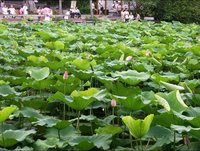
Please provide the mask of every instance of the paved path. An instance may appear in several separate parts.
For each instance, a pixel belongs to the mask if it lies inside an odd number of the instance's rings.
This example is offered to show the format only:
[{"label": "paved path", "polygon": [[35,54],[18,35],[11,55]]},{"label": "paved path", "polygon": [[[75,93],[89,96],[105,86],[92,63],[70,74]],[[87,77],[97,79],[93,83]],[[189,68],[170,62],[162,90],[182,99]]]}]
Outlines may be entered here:
[{"label": "paved path", "polygon": [[[22,20],[25,19],[30,19],[36,22],[38,21],[38,17],[40,17],[40,15],[35,15],[29,14],[31,15],[9,15],[3,16],[5,15],[0,14],[0,20],[2,20],[13,21],[13,22],[17,21],[17,22]],[[90,15],[82,15],[81,18],[70,18],[69,21],[77,23],[81,23],[90,22],[92,21],[88,21],[88,18],[90,18]],[[64,21],[64,16],[66,15],[53,15],[50,17],[54,20],[61,20],[63,19]],[[107,18],[110,18],[108,19],[113,20],[120,19],[120,17],[116,16],[107,16]],[[100,19],[100,20],[105,18],[105,16],[95,15],[96,18]]]}]

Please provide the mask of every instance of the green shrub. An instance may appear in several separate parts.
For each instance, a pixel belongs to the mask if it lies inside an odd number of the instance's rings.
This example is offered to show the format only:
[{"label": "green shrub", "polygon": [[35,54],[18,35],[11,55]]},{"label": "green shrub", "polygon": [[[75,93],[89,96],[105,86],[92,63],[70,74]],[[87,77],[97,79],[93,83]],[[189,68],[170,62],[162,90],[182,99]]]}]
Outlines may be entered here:
[{"label": "green shrub", "polygon": [[194,22],[196,23],[200,23],[200,1],[198,0],[136,0],[137,3],[136,12],[141,14],[141,16],[154,16],[156,20],[175,21],[180,21],[184,23],[190,23]]}]

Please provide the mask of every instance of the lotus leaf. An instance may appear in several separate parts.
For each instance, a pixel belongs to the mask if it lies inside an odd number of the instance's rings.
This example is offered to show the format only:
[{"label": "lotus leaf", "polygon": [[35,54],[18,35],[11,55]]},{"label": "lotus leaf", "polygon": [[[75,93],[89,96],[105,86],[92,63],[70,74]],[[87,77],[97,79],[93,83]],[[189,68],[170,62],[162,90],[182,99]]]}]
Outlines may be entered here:
[{"label": "lotus leaf", "polygon": [[6,147],[10,147],[13,146],[19,142],[22,142],[25,138],[31,134],[35,134],[37,132],[34,130],[26,130],[28,131],[22,130],[7,130],[3,132],[3,138],[1,133],[0,135],[0,146]]},{"label": "lotus leaf", "polygon": [[136,138],[141,138],[145,136],[149,130],[150,126],[154,116],[155,115],[151,114],[147,116],[147,118],[146,116],[144,120],[138,119],[136,120],[134,119],[130,116],[126,116],[122,118],[123,121],[128,128],[131,134],[132,135]]},{"label": "lotus leaf", "polygon": [[172,84],[162,81],[160,81],[161,84],[165,86],[168,90],[172,91],[175,90],[184,90],[184,87]]},{"label": "lotus leaf", "polygon": [[142,72],[138,72],[134,70],[127,70],[129,71],[124,71],[120,72],[116,71],[118,72],[112,73],[113,78],[114,77],[119,77],[120,81],[124,82],[131,85],[135,85],[143,81],[145,81],[149,79],[150,75],[147,73]]},{"label": "lotus leaf", "polygon": [[106,125],[105,127],[101,127],[95,130],[96,133],[99,134],[112,134],[113,136],[122,132],[122,129],[120,127],[116,127],[111,125]]},{"label": "lotus leaf", "polygon": [[37,68],[39,69],[35,68],[30,68],[26,71],[30,74],[30,76],[36,80],[36,81],[40,81],[43,80],[49,76],[50,72],[48,67],[43,67],[45,68]]},{"label": "lotus leaf", "polygon": [[55,41],[54,44],[54,48],[57,50],[64,50],[65,46],[63,42],[59,41]]},{"label": "lotus leaf", "polygon": [[93,67],[96,66],[96,61],[94,60],[90,61],[79,58],[76,59],[71,63],[80,69],[83,70],[87,70],[91,68],[92,65]]},{"label": "lotus leaf", "polygon": [[10,87],[9,85],[0,85],[0,95],[4,97],[11,95],[14,95],[12,94],[16,95],[20,95],[21,93],[15,91],[15,89]]},{"label": "lotus leaf", "polygon": [[2,110],[0,112],[0,123],[4,122],[5,120],[9,118],[10,115],[18,109],[16,106],[9,106],[11,107],[6,107]]}]

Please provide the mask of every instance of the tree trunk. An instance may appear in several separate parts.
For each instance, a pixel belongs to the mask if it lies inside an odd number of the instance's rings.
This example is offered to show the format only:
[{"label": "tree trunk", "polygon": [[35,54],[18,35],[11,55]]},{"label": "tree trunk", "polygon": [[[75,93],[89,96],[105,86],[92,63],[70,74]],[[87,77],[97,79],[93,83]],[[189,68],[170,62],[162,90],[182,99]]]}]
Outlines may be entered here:
[{"label": "tree trunk", "polygon": [[37,11],[37,10],[34,0],[29,0],[27,1],[27,5],[28,7],[30,12],[32,13],[36,13]]},{"label": "tree trunk", "polygon": [[62,15],[62,0],[59,0],[59,14]]},{"label": "tree trunk", "polygon": [[91,18],[93,19],[94,16],[92,6],[92,0],[90,0],[90,10]]}]

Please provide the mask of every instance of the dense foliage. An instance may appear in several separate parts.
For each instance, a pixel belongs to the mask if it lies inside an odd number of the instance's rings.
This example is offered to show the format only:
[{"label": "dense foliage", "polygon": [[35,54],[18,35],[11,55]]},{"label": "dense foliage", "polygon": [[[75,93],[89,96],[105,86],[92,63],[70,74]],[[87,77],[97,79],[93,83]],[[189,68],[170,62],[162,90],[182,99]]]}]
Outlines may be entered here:
[{"label": "dense foliage", "polygon": [[200,23],[200,1],[198,0],[136,0],[138,5],[136,9],[136,11],[141,13],[142,16],[154,16],[157,20],[174,21],[172,20],[179,21],[180,21],[184,23],[191,23],[195,22],[196,23]]},{"label": "dense foliage", "polygon": [[195,24],[184,25],[178,22],[155,24],[151,22],[132,22],[126,23],[106,21],[95,25],[75,24],[62,21],[57,23],[38,23],[22,22],[14,23],[0,22],[0,98],[0,150],[66,150],[107,150],[111,149],[122,150],[188,150],[198,150],[200,145],[200,76],[200,26]]}]

